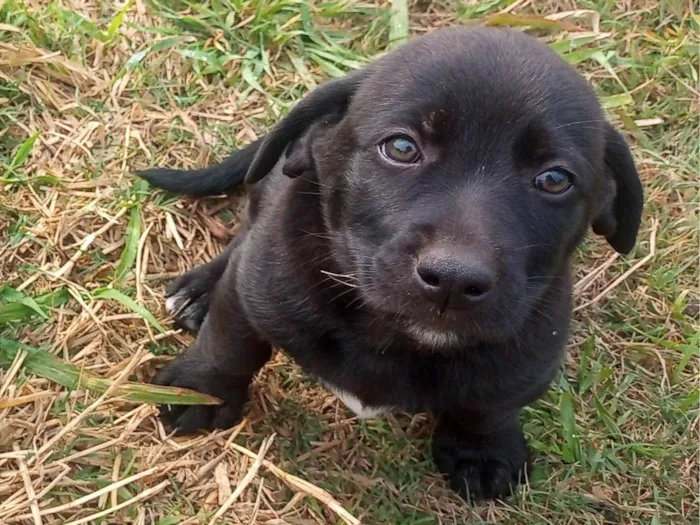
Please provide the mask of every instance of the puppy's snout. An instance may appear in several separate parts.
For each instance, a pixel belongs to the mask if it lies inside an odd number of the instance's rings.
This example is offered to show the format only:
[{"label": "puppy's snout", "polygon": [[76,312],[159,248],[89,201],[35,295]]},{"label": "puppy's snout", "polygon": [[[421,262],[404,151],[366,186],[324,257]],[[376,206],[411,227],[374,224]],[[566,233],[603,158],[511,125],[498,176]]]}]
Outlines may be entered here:
[{"label": "puppy's snout", "polygon": [[495,276],[492,263],[483,254],[475,253],[452,253],[442,250],[432,250],[421,257],[415,267],[414,278],[425,298],[434,303],[440,308],[465,308],[476,304],[484,300],[495,287]]}]

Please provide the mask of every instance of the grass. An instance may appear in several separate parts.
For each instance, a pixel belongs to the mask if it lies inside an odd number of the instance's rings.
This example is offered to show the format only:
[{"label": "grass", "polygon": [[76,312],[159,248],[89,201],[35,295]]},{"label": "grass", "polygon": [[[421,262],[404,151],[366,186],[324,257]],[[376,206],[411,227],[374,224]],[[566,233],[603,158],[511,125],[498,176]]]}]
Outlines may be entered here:
[{"label": "grass", "polygon": [[[82,370],[108,378],[107,392],[63,387],[34,374],[18,354],[0,372],[0,523],[146,523],[153,524],[208,523],[244,479],[248,483],[218,523],[342,523],[342,510],[367,524],[684,524],[699,523],[698,416],[698,174],[700,170],[698,63],[700,20],[690,1],[557,1],[415,2],[329,1],[310,4],[286,0],[134,0],[121,4],[96,0],[0,0],[0,337],[46,351]],[[507,502],[470,507],[448,491],[433,469],[427,448],[432,423],[426,415],[400,415],[358,423],[334,397],[310,381],[282,354],[276,355],[255,384],[249,417],[236,429],[187,439],[169,438],[157,420],[155,408],[113,396],[121,381],[146,381],[161,363],[187,344],[191,337],[173,329],[163,307],[163,285],[175,275],[216,255],[240,222],[243,197],[182,200],[153,192],[129,176],[132,170],[152,165],[199,167],[260,135],[312,86],[364,64],[405,38],[445,24],[480,22],[523,26],[546,40],[594,84],[611,118],[631,138],[648,197],[640,242],[631,256],[612,258],[610,249],[592,236],[577,254],[577,305],[567,363],[547,395],[524,412],[523,425],[538,458],[529,484]],[[258,449],[275,434],[258,473],[252,469]],[[541,17],[570,12],[559,21]]]}]

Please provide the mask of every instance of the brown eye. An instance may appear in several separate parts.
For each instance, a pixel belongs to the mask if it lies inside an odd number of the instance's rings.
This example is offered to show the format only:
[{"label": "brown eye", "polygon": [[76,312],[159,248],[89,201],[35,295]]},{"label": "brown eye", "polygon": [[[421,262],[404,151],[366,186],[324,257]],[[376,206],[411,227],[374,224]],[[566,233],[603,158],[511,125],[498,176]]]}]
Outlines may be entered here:
[{"label": "brown eye", "polygon": [[547,193],[555,195],[562,194],[569,190],[572,185],[571,176],[563,170],[549,170],[535,177],[533,183],[536,188]]},{"label": "brown eye", "polygon": [[380,144],[380,151],[385,157],[394,162],[406,164],[411,164],[416,163],[420,160],[421,156],[420,150],[413,140],[406,136],[394,136]]}]

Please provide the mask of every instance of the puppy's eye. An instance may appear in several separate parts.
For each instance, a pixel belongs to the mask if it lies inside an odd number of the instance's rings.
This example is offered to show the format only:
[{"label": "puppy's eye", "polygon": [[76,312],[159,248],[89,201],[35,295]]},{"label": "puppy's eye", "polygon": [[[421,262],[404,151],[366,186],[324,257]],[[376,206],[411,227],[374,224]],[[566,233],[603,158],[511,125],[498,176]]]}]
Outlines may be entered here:
[{"label": "puppy's eye", "polygon": [[381,143],[379,147],[381,153],[390,160],[398,163],[411,164],[416,163],[420,160],[421,156],[420,150],[413,140],[406,136],[394,136]]},{"label": "puppy's eye", "polygon": [[571,176],[567,172],[560,170],[549,170],[535,177],[533,184],[538,190],[555,195],[563,194],[571,188],[572,184]]}]

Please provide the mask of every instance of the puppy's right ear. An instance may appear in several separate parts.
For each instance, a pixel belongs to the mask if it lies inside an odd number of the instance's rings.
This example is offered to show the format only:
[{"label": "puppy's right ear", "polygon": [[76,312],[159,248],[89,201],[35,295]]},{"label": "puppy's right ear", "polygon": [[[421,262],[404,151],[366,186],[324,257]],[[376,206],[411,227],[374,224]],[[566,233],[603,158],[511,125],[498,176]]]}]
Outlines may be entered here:
[{"label": "puppy's right ear", "polygon": [[[290,112],[263,140],[247,172],[245,179],[245,184],[254,184],[266,176],[273,168],[286,148],[297,140],[315,123],[331,115],[344,115],[354,94],[366,75],[366,71],[362,70],[348,75],[342,78],[327,82],[315,89],[294,107]],[[284,172],[289,176],[295,175],[288,170]]]}]

